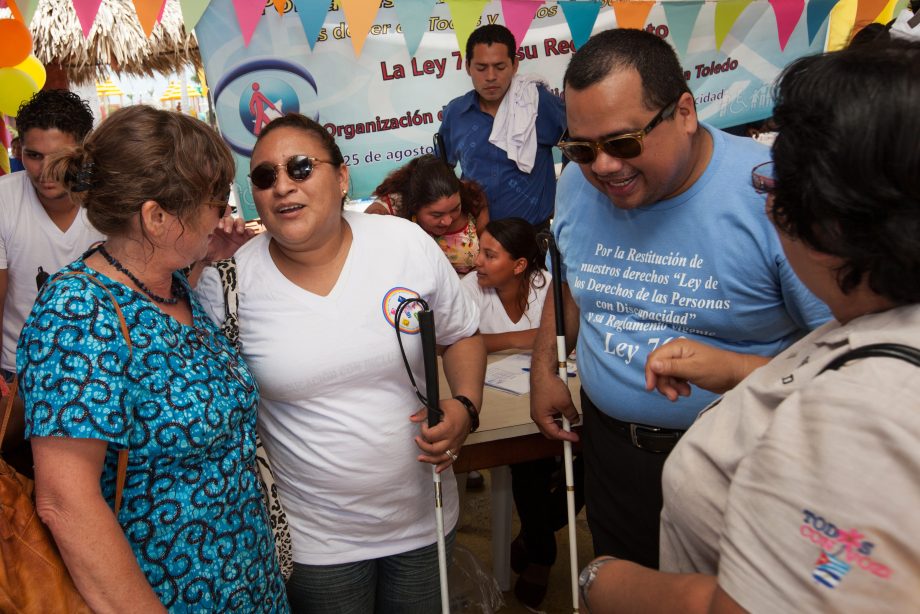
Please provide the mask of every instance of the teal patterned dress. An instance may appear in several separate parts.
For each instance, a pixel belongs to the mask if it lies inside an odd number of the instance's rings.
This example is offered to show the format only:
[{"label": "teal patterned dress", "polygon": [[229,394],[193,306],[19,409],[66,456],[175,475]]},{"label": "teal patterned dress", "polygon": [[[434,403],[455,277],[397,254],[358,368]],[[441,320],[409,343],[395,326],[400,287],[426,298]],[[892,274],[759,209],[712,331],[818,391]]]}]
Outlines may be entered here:
[{"label": "teal patterned dress", "polygon": [[[160,311],[147,297],[89,268],[80,259],[64,269],[94,274],[113,293],[125,316],[133,346],[129,352],[112,300],[103,289],[80,275],[50,282],[40,295],[22,332],[16,357],[21,389],[25,401],[27,435],[99,439],[110,443],[101,480],[103,493],[112,505],[118,449],[129,448],[129,461],[119,521],[141,568],[159,598],[171,612],[289,612],[285,590],[274,552],[274,542],[254,468],[257,389],[252,375],[191,294],[193,326],[186,326]],[[175,275],[188,292],[184,276]]]}]

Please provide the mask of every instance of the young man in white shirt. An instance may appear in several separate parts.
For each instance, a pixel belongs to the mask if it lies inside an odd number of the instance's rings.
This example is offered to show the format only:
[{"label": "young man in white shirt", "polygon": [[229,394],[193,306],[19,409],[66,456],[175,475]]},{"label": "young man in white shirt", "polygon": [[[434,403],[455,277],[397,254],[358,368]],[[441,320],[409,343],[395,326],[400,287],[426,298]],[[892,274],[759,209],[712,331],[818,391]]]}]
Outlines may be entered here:
[{"label": "young man in white shirt", "polygon": [[41,175],[49,159],[56,153],[80,145],[93,125],[93,117],[89,105],[75,94],[64,90],[48,90],[39,92],[19,108],[17,123],[22,143],[22,161],[26,172],[0,177],[0,324],[2,328],[2,351],[0,365],[5,379],[10,380],[16,369],[15,361],[16,347],[21,328],[37,296],[39,277],[52,274],[79,256],[94,243],[105,238],[87,222],[85,212],[72,201],[70,195],[62,185],[41,180]]}]

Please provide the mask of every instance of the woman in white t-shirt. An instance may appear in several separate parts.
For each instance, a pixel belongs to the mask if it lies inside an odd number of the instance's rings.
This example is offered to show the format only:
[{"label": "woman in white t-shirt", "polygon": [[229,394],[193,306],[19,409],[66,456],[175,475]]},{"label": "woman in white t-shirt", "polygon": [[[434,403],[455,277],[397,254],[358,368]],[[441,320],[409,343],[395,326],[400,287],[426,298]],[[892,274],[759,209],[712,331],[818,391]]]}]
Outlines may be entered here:
[{"label": "woman in white t-shirt", "polygon": [[[290,525],[294,569],[286,588],[293,612],[433,612],[441,608],[431,464],[444,473],[444,516],[450,544],[458,514],[458,498],[450,467],[471,428],[480,406],[486,356],[478,330],[478,311],[461,291],[459,280],[435,243],[416,225],[400,218],[342,211],[350,174],[337,144],[320,124],[296,113],[273,120],[260,133],[252,154],[250,176],[255,204],[267,232],[251,240],[236,252],[240,349],[260,387],[259,432],[273,466],[278,494]],[[437,342],[443,349],[443,366],[453,397],[439,400],[445,419],[430,429],[403,363],[397,339],[397,326],[416,382],[425,382],[416,305],[397,313],[398,306],[421,296],[436,314]],[[215,270],[205,270],[197,288],[214,318],[224,319],[223,293]]]},{"label": "woman in white t-shirt", "polygon": [[545,269],[533,226],[521,218],[508,218],[489,222],[480,236],[480,251],[475,261],[476,273],[465,277],[461,283],[464,290],[480,308],[480,331],[489,353],[510,349],[531,350],[533,345],[550,281],[550,275]]},{"label": "woman in white t-shirt", "polygon": [[[489,222],[480,236],[480,251],[476,261],[476,270],[460,282],[464,290],[480,308],[480,331],[489,352],[532,349],[543,308],[550,287],[551,275],[546,271],[533,226],[521,218],[506,218]],[[567,524],[565,486],[556,459],[549,458],[512,465],[512,491],[521,521],[521,531],[512,544],[512,568],[520,576],[515,584],[515,594],[519,601],[532,608],[538,608],[546,594],[550,570],[556,559],[555,532]]]}]

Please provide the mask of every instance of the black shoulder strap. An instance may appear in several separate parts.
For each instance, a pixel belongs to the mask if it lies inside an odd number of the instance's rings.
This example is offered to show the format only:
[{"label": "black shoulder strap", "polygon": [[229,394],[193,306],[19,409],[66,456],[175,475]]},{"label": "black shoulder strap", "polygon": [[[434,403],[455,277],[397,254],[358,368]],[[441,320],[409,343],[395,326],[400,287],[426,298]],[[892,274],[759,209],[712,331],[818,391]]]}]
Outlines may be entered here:
[{"label": "black shoulder strap", "polygon": [[836,370],[845,364],[851,361],[868,357],[888,357],[903,360],[916,366],[920,367],[920,351],[916,348],[902,344],[886,343],[878,343],[864,346],[856,348],[837,357],[822,369],[821,373],[830,370]]}]

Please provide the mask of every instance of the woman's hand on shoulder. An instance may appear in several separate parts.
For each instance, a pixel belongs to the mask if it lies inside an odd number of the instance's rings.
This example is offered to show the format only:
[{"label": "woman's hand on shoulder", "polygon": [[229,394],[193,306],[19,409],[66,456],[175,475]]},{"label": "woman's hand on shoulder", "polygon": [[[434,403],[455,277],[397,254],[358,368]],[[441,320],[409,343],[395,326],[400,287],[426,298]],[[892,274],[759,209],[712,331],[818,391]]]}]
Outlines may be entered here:
[{"label": "woman's hand on shoulder", "polygon": [[206,259],[212,262],[226,259],[232,257],[240,247],[257,234],[254,228],[248,227],[245,220],[240,217],[236,218],[228,215],[220,219],[209,244]]},{"label": "woman's hand on shoulder", "polygon": [[436,465],[438,474],[448,468],[454,460],[451,455],[457,456],[469,432],[471,419],[464,405],[458,399],[440,399],[440,407],[443,412],[442,420],[436,426],[429,428],[427,422],[428,409],[424,407],[410,417],[410,421],[421,424],[421,434],[415,437],[415,441],[422,453],[418,457],[418,461]]}]

